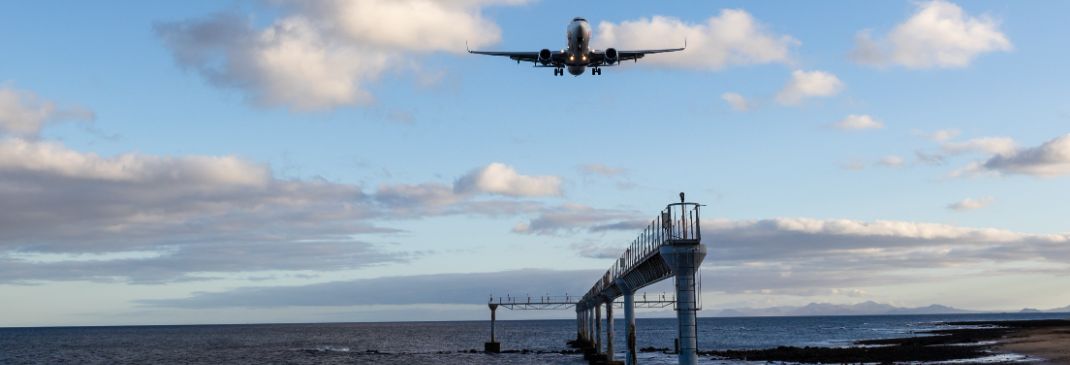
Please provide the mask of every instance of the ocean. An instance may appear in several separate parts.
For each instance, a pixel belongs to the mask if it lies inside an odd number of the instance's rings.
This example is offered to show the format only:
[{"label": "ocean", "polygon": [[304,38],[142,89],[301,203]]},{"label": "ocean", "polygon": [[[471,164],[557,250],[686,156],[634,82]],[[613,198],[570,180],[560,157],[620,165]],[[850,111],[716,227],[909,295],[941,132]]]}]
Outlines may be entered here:
[{"label": "ocean", "polygon": [[[478,352],[489,337],[489,321],[222,325],[10,328],[0,328],[0,364],[404,364],[585,364],[580,355],[560,353],[568,348],[564,342],[575,337],[575,320],[502,320],[498,322],[497,334],[503,350],[530,350],[516,353],[486,354]],[[1068,318],[1068,314],[1019,313],[1015,314],[967,314],[945,315],[789,317],[699,318],[699,346],[700,350],[765,348],[780,346],[849,346],[854,340],[911,336],[928,329],[945,328],[940,322],[982,320]],[[637,320],[638,347],[672,348],[675,335],[675,318],[641,318]],[[639,358],[642,364],[676,364],[676,356],[662,353],[640,353]],[[623,358],[624,343],[623,320],[615,322],[615,351],[618,359]],[[704,356],[702,364],[740,364],[745,362],[717,360]]]}]

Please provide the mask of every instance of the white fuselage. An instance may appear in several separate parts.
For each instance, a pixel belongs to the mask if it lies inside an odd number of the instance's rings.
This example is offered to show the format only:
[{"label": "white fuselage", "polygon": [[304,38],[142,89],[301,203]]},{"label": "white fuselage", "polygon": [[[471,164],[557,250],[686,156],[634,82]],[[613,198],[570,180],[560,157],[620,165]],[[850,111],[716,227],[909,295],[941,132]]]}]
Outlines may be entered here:
[{"label": "white fuselage", "polygon": [[590,53],[591,28],[587,21],[582,19],[575,19],[567,26],[567,37],[568,47],[566,51],[566,64],[570,74],[575,75],[580,75],[584,73],[585,67],[589,64],[588,57]]}]

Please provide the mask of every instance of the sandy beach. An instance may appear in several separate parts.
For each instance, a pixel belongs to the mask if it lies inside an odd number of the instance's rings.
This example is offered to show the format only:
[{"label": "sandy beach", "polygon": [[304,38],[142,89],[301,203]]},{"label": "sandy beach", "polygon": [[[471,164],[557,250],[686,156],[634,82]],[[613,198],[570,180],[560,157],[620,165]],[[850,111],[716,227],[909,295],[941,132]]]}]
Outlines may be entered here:
[{"label": "sandy beach", "polygon": [[1026,329],[1009,334],[996,346],[996,351],[1016,353],[1044,359],[1043,364],[1070,364],[1070,325],[1061,327]]}]

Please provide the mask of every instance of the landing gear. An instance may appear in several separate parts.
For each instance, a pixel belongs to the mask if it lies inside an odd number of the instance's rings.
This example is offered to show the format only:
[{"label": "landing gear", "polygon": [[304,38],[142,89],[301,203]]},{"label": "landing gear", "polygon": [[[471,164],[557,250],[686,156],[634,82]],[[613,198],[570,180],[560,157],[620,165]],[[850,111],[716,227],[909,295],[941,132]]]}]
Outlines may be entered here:
[{"label": "landing gear", "polygon": [[564,72],[563,68],[558,67],[560,68],[554,68],[554,76],[563,76]]},{"label": "landing gear", "polygon": [[593,75],[601,75],[601,68],[597,67],[595,67],[591,69],[592,76]]}]

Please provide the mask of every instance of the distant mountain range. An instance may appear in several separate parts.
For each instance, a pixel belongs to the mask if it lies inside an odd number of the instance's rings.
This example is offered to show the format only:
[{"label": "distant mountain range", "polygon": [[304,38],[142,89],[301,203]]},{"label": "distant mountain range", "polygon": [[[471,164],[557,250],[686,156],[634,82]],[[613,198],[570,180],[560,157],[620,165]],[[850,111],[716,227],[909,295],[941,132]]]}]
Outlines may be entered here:
[{"label": "distant mountain range", "polygon": [[[783,306],[763,308],[745,308],[703,311],[703,314],[718,317],[788,316],[825,316],[848,315],[901,315],[981,313],[985,311],[966,310],[937,304],[921,307],[899,307],[870,301],[860,303],[854,304],[811,303],[804,306]],[[1059,313],[1070,312],[1070,306],[1044,310],[1029,308],[1021,310],[1022,313]]]},{"label": "distant mountain range", "polygon": [[1025,308],[1020,311],[1022,313],[1070,313],[1070,305],[1064,307],[1056,308],[1045,310],[1041,310],[1033,308]]}]

